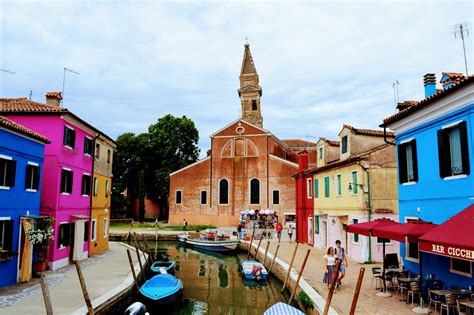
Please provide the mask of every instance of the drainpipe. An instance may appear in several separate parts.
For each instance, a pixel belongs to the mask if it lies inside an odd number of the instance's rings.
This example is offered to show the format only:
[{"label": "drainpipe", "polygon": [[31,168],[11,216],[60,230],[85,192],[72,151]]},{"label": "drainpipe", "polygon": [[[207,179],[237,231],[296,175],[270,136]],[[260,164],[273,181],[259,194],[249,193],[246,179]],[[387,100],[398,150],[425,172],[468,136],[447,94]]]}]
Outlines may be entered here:
[{"label": "drainpipe", "polygon": [[384,139],[385,143],[396,146],[396,143],[388,140],[387,139],[386,125],[384,124],[385,125],[381,125],[383,126],[384,134]]},{"label": "drainpipe", "polygon": [[91,257],[91,241],[90,237],[92,229],[92,212],[93,200],[92,202],[94,191],[94,176],[95,156],[95,151],[96,141],[100,134],[96,134],[94,138],[93,145],[92,156],[92,160],[91,181],[90,201],[89,218],[89,229],[88,234],[89,249],[88,254],[89,252],[89,257]]},{"label": "drainpipe", "polygon": [[[371,196],[370,177],[370,172],[368,167],[366,170],[367,174],[367,178],[368,196],[368,220],[370,223],[371,219],[372,210],[371,205]],[[368,260],[370,264],[372,262],[371,257],[371,237],[369,237],[369,243]]]}]

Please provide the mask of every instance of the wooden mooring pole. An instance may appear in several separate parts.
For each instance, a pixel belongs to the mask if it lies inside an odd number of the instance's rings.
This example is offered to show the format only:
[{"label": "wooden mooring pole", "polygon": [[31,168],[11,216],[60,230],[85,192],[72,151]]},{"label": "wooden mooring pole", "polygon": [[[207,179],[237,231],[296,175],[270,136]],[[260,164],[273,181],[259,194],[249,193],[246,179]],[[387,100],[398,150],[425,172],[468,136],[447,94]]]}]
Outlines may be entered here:
[{"label": "wooden mooring pole", "polygon": [[88,293],[85,281],[83,277],[83,276],[79,261],[74,261],[75,266],[76,268],[80,283],[83,295],[85,300],[89,315],[93,315],[94,314],[94,310]]},{"label": "wooden mooring pole", "polygon": [[52,315],[53,313],[49,290],[45,276],[43,273],[41,273],[40,278],[40,282],[42,290],[44,302],[45,303],[46,313],[48,315]]},{"label": "wooden mooring pole", "polygon": [[136,275],[135,270],[133,263],[133,262],[130,251],[131,250],[127,249],[127,253],[131,269],[132,275],[134,279],[135,287],[135,288],[138,293],[139,287],[139,283]]},{"label": "wooden mooring pole", "polygon": [[252,234],[251,239],[248,250],[247,260],[249,259],[251,251],[253,241],[255,232],[255,226],[254,226]]},{"label": "wooden mooring pole", "polygon": [[365,272],[365,268],[363,266],[360,270],[358,279],[352,302],[351,308],[349,314],[351,315],[355,314],[355,312],[359,295],[362,283],[363,277]]},{"label": "wooden mooring pole", "polygon": [[264,259],[262,265],[266,265],[265,264],[267,258],[267,255],[270,243],[270,241],[267,241],[267,244],[264,256]]},{"label": "wooden mooring pole", "polygon": [[140,252],[137,246],[135,246],[137,257],[139,264],[141,272],[141,274],[144,280],[146,280],[146,277],[144,272],[144,268],[141,261]]},{"label": "wooden mooring pole", "polygon": [[263,237],[264,233],[262,232],[260,239],[258,243],[254,257],[254,260],[258,259],[257,258],[258,253],[259,249],[260,246],[263,239]]},{"label": "wooden mooring pole", "polygon": [[134,223],[134,219],[133,218],[130,224],[129,230],[126,236],[125,240],[128,240],[131,234],[131,231]]},{"label": "wooden mooring pole", "polygon": [[[137,245],[139,250],[143,252],[143,250],[138,238],[137,235],[139,235],[135,232],[133,233],[136,244]],[[150,269],[149,261],[148,261],[147,257],[145,257],[144,266],[145,270],[146,268]],[[140,234],[140,238],[143,240],[143,238]]]},{"label": "wooden mooring pole", "polygon": [[284,292],[284,290],[287,284],[293,264],[297,251],[299,244],[300,243],[296,243],[296,244],[292,258],[288,269],[287,276],[286,274],[285,280],[282,287],[281,292]]},{"label": "wooden mooring pole", "polygon": [[330,287],[326,301],[324,310],[323,315],[327,315],[329,311],[329,309],[334,292],[339,276],[339,274],[341,262],[339,259],[336,264],[334,275],[335,276],[331,277],[331,283]]},{"label": "wooden mooring pole", "polygon": [[155,218],[155,247],[154,252],[155,260],[157,256],[158,240],[158,220],[159,219]]},{"label": "wooden mooring pole", "polygon": [[292,305],[291,304],[291,303],[295,295],[302,275],[305,268],[306,263],[308,259],[311,249],[308,249],[302,265],[299,273],[297,278],[295,286],[289,300],[288,304]]},{"label": "wooden mooring pole", "polygon": [[271,270],[273,265],[274,264],[277,257],[278,252],[280,247],[280,244],[278,244],[274,255],[273,259],[267,272],[267,275],[270,275],[271,274]]},{"label": "wooden mooring pole", "polygon": [[148,243],[146,239],[147,238],[143,236],[143,234],[142,233],[141,237],[145,246],[145,249],[148,255],[148,258],[152,260],[152,261],[156,260],[156,257],[154,255],[150,250],[149,244]]}]

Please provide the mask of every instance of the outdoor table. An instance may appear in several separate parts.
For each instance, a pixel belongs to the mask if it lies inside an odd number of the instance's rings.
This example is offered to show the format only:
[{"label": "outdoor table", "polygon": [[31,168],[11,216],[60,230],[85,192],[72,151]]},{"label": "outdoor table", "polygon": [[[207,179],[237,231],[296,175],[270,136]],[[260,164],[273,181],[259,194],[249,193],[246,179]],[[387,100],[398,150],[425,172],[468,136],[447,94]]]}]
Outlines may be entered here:
[{"label": "outdoor table", "polygon": [[398,273],[404,271],[402,268],[389,268],[385,270],[387,271],[385,272],[394,272]]},{"label": "outdoor table", "polygon": [[[418,281],[416,278],[412,278],[408,277],[406,278],[397,278],[398,282],[403,284],[403,286],[407,288],[406,293],[407,295],[410,288],[410,283]],[[400,300],[401,301],[406,301],[405,294],[403,297],[404,299]]]},{"label": "outdoor table", "polygon": [[445,297],[443,296],[445,296],[449,294],[454,293],[453,291],[444,289],[440,289],[442,290],[430,290],[430,293],[436,295]]},{"label": "outdoor table", "polygon": [[459,304],[464,306],[472,310],[474,310],[474,300],[473,302],[467,301],[462,301],[464,302],[459,302]]}]

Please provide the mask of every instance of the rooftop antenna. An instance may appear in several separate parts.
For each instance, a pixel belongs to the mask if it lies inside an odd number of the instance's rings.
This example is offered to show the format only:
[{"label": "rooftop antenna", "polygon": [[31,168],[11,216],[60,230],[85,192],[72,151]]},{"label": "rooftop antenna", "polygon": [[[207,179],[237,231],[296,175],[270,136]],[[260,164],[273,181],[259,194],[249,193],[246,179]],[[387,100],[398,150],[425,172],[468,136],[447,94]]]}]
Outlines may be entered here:
[{"label": "rooftop antenna", "polygon": [[398,88],[400,84],[398,80],[397,79],[394,83],[393,81],[392,87],[394,91],[394,94],[395,106],[397,106],[399,101],[399,88]]},{"label": "rooftop antenna", "polygon": [[247,35],[245,38],[245,45],[249,45]]},{"label": "rooftop antenna", "polygon": [[466,74],[468,77],[468,69],[466,52],[465,43],[465,37],[469,36],[469,31],[471,28],[471,22],[463,22],[465,23],[460,23],[452,26],[452,31],[455,37],[456,38],[460,37],[462,41],[463,47],[465,66]]},{"label": "rooftop antenna", "polygon": [[62,97],[61,104],[63,104],[64,99],[65,83],[66,76],[66,72],[70,72],[75,74],[78,75],[79,75],[79,73],[65,67],[64,69],[63,82],[62,93]]},{"label": "rooftop antenna", "polygon": [[[307,134],[306,133],[307,142],[308,142],[312,142],[308,139],[312,138],[310,139],[319,139],[319,137],[314,136]],[[311,146],[308,144],[310,143],[308,143],[307,150],[309,150]]]},{"label": "rooftop antenna", "polygon": [[5,72],[11,74],[17,74],[15,72],[4,69],[0,69],[0,71]]},{"label": "rooftop antenna", "polygon": [[29,100],[33,99],[32,98],[32,90],[30,90],[29,96]]}]

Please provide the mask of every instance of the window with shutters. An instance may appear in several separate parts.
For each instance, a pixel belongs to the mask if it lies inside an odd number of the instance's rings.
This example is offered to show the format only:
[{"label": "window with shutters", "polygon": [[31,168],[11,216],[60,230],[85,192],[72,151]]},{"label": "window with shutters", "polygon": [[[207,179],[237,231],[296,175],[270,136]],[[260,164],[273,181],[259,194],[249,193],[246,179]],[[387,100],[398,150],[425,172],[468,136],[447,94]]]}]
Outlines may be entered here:
[{"label": "window with shutters", "polygon": [[91,176],[87,174],[83,174],[82,179],[82,187],[81,192],[83,196],[90,196],[91,192]]},{"label": "window with shutters", "polygon": [[182,204],[182,191],[180,190],[176,190],[175,195],[175,204],[179,205]]},{"label": "window with shutters", "polygon": [[91,239],[92,241],[96,241],[97,233],[97,221],[96,219],[92,219],[91,222]]},{"label": "window with shutters", "polygon": [[202,205],[206,205],[207,203],[207,191],[201,191],[200,194],[200,204]]},{"label": "window with shutters", "polygon": [[250,204],[260,204],[260,181],[257,179],[255,178],[250,181]]},{"label": "window with shutters", "polygon": [[99,181],[97,177],[94,177],[93,188],[93,192],[94,196],[97,196],[98,195],[98,191]]},{"label": "window with shutters", "polygon": [[353,171],[352,170],[351,175],[350,189],[353,195],[358,194],[358,185],[359,187],[358,180],[358,173],[357,171]]},{"label": "window with shutters", "polygon": [[29,162],[27,166],[26,172],[25,185],[25,189],[30,192],[35,192],[39,189],[40,173],[40,167],[35,163]]},{"label": "window with shutters", "polygon": [[12,158],[10,157],[4,156],[0,156],[0,189],[8,189],[15,186],[16,166],[16,161],[12,160]]},{"label": "window with shutters", "polygon": [[318,150],[318,159],[321,159],[319,160],[323,159],[323,151],[324,151],[323,147],[319,147]]},{"label": "window with shutters", "polygon": [[341,153],[343,154],[347,153],[348,149],[348,136],[343,136],[341,140]]},{"label": "window with shutters", "polygon": [[453,126],[446,127],[438,131],[438,151],[440,175],[443,178],[460,175],[468,175],[470,174],[467,130],[466,121],[463,121]]},{"label": "window with shutters", "polygon": [[85,137],[84,140],[84,154],[91,156],[92,156],[93,152],[93,148],[94,142],[91,138],[87,137]]},{"label": "window with shutters", "polygon": [[109,187],[110,189],[109,184],[109,180],[106,180],[105,183],[105,197],[108,197],[109,195]]},{"label": "window with shutters", "polygon": [[[359,234],[353,234],[353,243],[354,243],[358,244],[359,242]],[[352,219],[352,223],[354,224],[358,224],[358,219]]]},{"label": "window with shutters", "polygon": [[75,140],[76,134],[74,129],[68,126],[65,126],[64,129],[64,135],[63,144],[67,147],[75,149]]},{"label": "window with shutters", "polygon": [[315,217],[314,223],[315,221],[315,226],[314,228],[315,234],[320,234],[320,227],[319,216],[315,216],[314,219]]},{"label": "window with shutters", "polygon": [[98,143],[96,143],[95,150],[95,158],[97,158],[97,160],[100,156],[100,144]]},{"label": "window with shutters", "polygon": [[7,251],[12,250],[13,240],[13,220],[7,219],[9,220],[0,220],[0,251]]},{"label": "window with shutters", "polygon": [[307,181],[307,197],[308,199],[312,198],[312,179],[308,178]]},{"label": "window with shutters", "polygon": [[107,151],[107,163],[111,164],[109,163],[111,163],[111,159],[112,153],[110,149],[108,150]]},{"label": "window with shutters", "polygon": [[279,205],[280,203],[280,191],[278,190],[273,190],[273,205]]},{"label": "window with shutters", "polygon": [[221,179],[219,182],[219,204],[227,204],[229,203],[228,196],[229,183],[227,179]]},{"label": "window with shutters", "polygon": [[84,242],[90,241],[89,240],[89,223],[90,222],[86,221],[84,223]]},{"label": "window with shutters", "polygon": [[319,180],[315,178],[314,181],[314,198],[319,198]]},{"label": "window with shutters", "polygon": [[329,176],[326,176],[324,179],[325,193],[325,197],[329,197],[330,195],[330,181]]},{"label": "window with shutters", "polygon": [[62,169],[61,178],[61,187],[60,192],[63,194],[71,194],[72,192],[73,173],[71,170],[67,169]]},{"label": "window with shutters", "polygon": [[340,174],[336,175],[336,194],[337,196],[341,196],[342,192],[342,176],[343,175]]},{"label": "window with shutters", "polygon": [[411,139],[413,140],[405,141],[398,145],[398,159],[399,177],[399,181],[401,184],[405,183],[414,182],[418,182],[418,167],[417,158],[416,139]]},{"label": "window with shutters", "polygon": [[108,218],[104,218],[103,234],[103,237],[106,238],[108,237]]},{"label": "window with shutters", "polygon": [[59,227],[58,236],[58,248],[63,248],[70,245],[71,229],[71,224],[66,222],[64,223],[60,223]]}]

